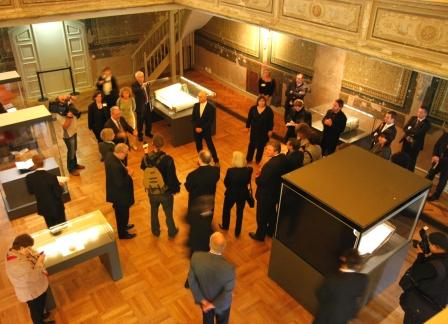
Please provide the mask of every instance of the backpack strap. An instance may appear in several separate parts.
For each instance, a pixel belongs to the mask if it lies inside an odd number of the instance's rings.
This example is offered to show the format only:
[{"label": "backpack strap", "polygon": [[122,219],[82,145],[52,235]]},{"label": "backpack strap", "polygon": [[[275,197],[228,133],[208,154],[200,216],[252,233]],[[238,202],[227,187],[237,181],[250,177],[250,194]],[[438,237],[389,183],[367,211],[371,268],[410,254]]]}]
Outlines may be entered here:
[{"label": "backpack strap", "polygon": [[166,154],[165,152],[160,152],[162,153],[158,154],[157,153],[150,156],[149,154],[146,154],[144,158],[144,160],[145,168],[154,166],[158,166],[158,165]]},{"label": "backpack strap", "polygon": [[307,151],[309,150],[304,150],[304,153],[308,154],[308,155],[310,159],[310,163],[313,162],[313,158],[311,152]]}]

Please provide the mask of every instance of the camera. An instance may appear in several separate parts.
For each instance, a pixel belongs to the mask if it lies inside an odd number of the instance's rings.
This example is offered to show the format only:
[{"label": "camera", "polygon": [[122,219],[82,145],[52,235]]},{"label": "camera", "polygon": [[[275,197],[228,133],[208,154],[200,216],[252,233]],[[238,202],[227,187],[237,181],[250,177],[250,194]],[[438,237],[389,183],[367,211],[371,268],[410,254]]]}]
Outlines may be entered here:
[{"label": "camera", "polygon": [[67,113],[70,112],[77,118],[80,118],[81,113],[74,105],[71,101],[72,100],[72,96],[68,95],[66,96],[59,96],[54,100],[49,102],[49,111],[52,113],[56,113],[62,116],[67,116]]},{"label": "camera", "polygon": [[424,226],[419,232],[420,237],[421,239],[420,241],[416,240],[412,240],[412,244],[414,248],[420,247],[422,251],[425,255],[430,253],[429,241],[428,236],[428,229],[430,229],[426,226]]}]

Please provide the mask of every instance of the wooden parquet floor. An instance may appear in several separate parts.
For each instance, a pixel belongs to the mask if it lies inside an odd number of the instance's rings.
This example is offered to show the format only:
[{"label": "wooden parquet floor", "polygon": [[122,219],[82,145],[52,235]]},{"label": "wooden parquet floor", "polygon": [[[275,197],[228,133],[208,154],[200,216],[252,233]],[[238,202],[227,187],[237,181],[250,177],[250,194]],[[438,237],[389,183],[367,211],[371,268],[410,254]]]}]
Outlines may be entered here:
[{"label": "wooden parquet floor", "polygon": [[[138,169],[143,152],[141,146],[137,151],[130,151],[129,166],[135,170],[134,179],[136,203],[131,209],[131,222],[135,224],[137,236],[134,240],[117,241],[124,277],[115,283],[97,258],[50,276],[50,283],[58,306],[52,316],[59,324],[74,323],[121,323],[201,323],[201,310],[194,304],[191,292],[183,287],[189,266],[188,252],[185,246],[188,228],[184,221],[187,203],[187,193],[184,188],[175,197],[174,210],[175,220],[180,231],[175,240],[168,240],[163,211],[159,212],[162,231],[160,238],[153,237],[149,228],[149,202],[142,186],[142,171]],[[265,243],[254,242],[246,234],[256,228],[255,211],[246,206],[241,237],[237,239],[233,236],[234,217],[227,235],[228,245],[225,256],[236,265],[237,279],[231,313],[231,323],[311,323],[313,316],[271,280],[267,276],[271,242],[268,238]],[[65,205],[68,219],[70,219],[99,208],[115,229],[115,221],[111,205],[105,202],[105,183],[104,168],[99,159],[96,142],[92,134],[87,131],[85,114],[80,122],[78,159],[86,168],[79,177],[70,177],[69,187],[72,200]],[[243,131],[244,123],[227,113],[217,110],[217,134],[214,139],[221,162],[221,180],[218,184],[214,221],[216,227],[221,220],[224,186],[222,180],[231,162],[232,151],[237,150],[245,151],[249,136]],[[396,282],[363,308],[354,323],[401,323],[403,316],[398,304],[399,288]],[[4,271],[4,259],[0,258],[0,324],[30,323],[27,306],[18,302]],[[16,234],[27,232],[31,233],[46,227],[42,217],[33,214],[10,222],[0,205],[0,255],[4,256]],[[154,124],[154,132],[161,134],[167,139],[165,151],[174,157],[180,182],[185,182],[186,175],[197,166],[196,152],[193,143],[174,148],[169,143],[169,125],[162,120]],[[411,250],[402,271],[415,259],[415,252]],[[62,139],[59,144],[64,155],[66,150]],[[220,94],[224,88],[214,89]]]}]

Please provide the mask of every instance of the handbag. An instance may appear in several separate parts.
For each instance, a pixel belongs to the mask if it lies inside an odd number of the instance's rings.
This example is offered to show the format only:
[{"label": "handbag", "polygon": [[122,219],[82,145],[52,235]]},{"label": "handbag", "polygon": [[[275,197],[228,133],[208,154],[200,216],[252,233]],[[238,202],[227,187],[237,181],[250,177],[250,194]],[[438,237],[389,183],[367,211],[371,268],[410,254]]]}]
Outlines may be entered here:
[{"label": "handbag", "polygon": [[249,183],[249,189],[248,194],[246,200],[250,208],[254,208],[255,204],[255,200],[253,196],[252,186],[251,185],[251,180]]}]

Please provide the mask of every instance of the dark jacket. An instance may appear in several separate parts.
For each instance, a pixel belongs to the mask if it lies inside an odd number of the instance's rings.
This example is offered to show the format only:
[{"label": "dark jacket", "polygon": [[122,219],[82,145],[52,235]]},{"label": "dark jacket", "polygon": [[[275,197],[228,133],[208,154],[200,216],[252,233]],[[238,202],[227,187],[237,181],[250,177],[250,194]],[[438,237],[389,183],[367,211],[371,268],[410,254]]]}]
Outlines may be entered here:
[{"label": "dark jacket", "polygon": [[[401,279],[399,283],[404,292],[400,298],[400,304],[406,312],[407,308],[417,309],[420,305],[413,305],[413,302],[417,299],[411,298],[413,294],[421,295],[422,292],[433,301],[439,305],[444,306],[448,303],[448,253],[437,254],[433,254],[426,258],[421,252],[411,267],[406,272]],[[439,276],[433,262],[439,262],[440,265],[444,267],[445,271],[444,277]]]},{"label": "dark jacket", "polygon": [[[133,92],[136,105],[136,114],[144,114],[147,112],[151,105],[150,90],[149,84],[147,83],[142,87],[136,80],[132,85],[132,90]],[[146,93],[144,89],[142,88],[145,87],[146,91]]]},{"label": "dark jacket", "polygon": [[448,154],[448,133],[446,132],[444,132],[435,144],[433,151],[433,156],[437,156],[440,158],[444,157],[448,157],[446,154],[447,152]]},{"label": "dark jacket", "polygon": [[99,150],[101,155],[102,161],[105,161],[107,156],[112,153],[114,152],[115,144],[114,142],[100,142],[99,144],[98,142]]},{"label": "dark jacket", "polygon": [[316,296],[319,302],[319,309],[314,320],[313,324],[346,324],[351,319],[355,317],[361,306],[362,300],[368,281],[367,275],[355,272],[349,273],[339,272],[338,274],[326,278],[321,286],[316,292]]},{"label": "dark jacket", "polygon": [[51,225],[52,226],[65,221],[65,207],[62,199],[63,189],[59,184],[56,175],[44,170],[36,170],[35,172],[31,173],[26,176],[26,183],[28,192],[36,196],[37,210],[38,214],[43,216],[46,218],[46,222],[50,221]]},{"label": "dark jacket", "polygon": [[121,206],[131,206],[134,202],[134,194],[133,181],[127,170],[121,161],[114,154],[110,154],[105,158],[106,180],[106,201]]},{"label": "dark jacket", "polygon": [[[111,91],[108,96],[110,97],[110,100],[107,100],[108,104],[113,103],[113,105],[114,105],[119,96],[119,87],[117,82],[114,76],[111,76]],[[96,86],[99,91],[103,92],[103,84],[100,83],[100,81],[104,80],[102,76],[100,76],[97,81]]]},{"label": "dark jacket", "polygon": [[192,202],[196,198],[203,195],[215,195],[216,189],[216,184],[220,177],[220,168],[213,166],[207,165],[205,166],[200,166],[195,170],[189,173],[186,179],[185,186],[189,194],[189,202]]},{"label": "dark jacket", "polygon": [[421,151],[423,148],[426,134],[431,127],[430,121],[426,117],[422,122],[418,122],[417,116],[412,116],[403,128],[404,134],[400,142],[406,143],[411,146],[412,150]]},{"label": "dark jacket", "polygon": [[226,186],[225,196],[229,196],[237,201],[244,201],[247,199],[249,192],[248,186],[251,180],[251,176],[253,171],[252,167],[245,167],[241,168],[233,167],[228,169],[224,180],[225,188]]},{"label": "dark jacket", "polygon": [[110,118],[109,113],[106,107],[101,108],[103,109],[98,109],[95,101],[88,106],[88,128],[93,131],[96,132],[100,132],[104,127],[104,125],[109,118]]},{"label": "dark jacket", "polygon": [[293,151],[286,153],[287,167],[285,174],[286,173],[293,171],[303,166],[304,157],[304,153],[303,152],[298,150],[299,151]]},{"label": "dark jacket", "polygon": [[298,99],[302,99],[305,97],[306,93],[310,91],[310,88],[308,84],[304,83],[300,84],[298,87],[295,80],[290,83],[289,83],[285,93],[286,100],[285,105],[286,106],[292,107],[295,100]]},{"label": "dark jacket", "polygon": [[269,139],[268,132],[273,130],[274,122],[274,114],[271,108],[268,105],[261,114],[258,113],[257,106],[255,105],[250,108],[246,122],[246,128],[250,128],[250,142],[258,144],[259,143],[266,143]]},{"label": "dark jacket", "polygon": [[225,259],[222,255],[217,255],[207,252],[197,252],[192,255],[188,279],[189,285],[195,299],[195,303],[200,304],[201,300],[205,299],[211,302],[215,307],[215,313],[220,314],[230,308],[232,300],[232,294],[235,283],[235,267],[227,261]]},{"label": "dark jacket", "polygon": [[377,141],[377,137],[378,139],[379,135],[384,134],[386,137],[388,141],[389,146],[395,138],[397,133],[397,130],[395,124],[387,128],[386,130],[382,131],[382,129],[385,125],[385,122],[383,122],[372,132],[371,136],[373,136],[372,147]]},{"label": "dark jacket", "polygon": [[275,80],[274,79],[270,79],[272,80],[268,82],[263,80],[262,78],[259,78],[258,85],[259,94],[265,95],[272,96],[275,90],[276,84]]},{"label": "dark jacket", "polygon": [[304,107],[299,111],[297,111],[293,108],[291,109],[286,118],[286,122],[292,121],[295,123],[305,123],[309,126],[311,127],[312,125],[312,114]]},{"label": "dark jacket", "polygon": [[382,146],[378,143],[374,145],[370,151],[376,155],[377,155],[387,160],[389,160],[391,156],[391,149],[389,145],[386,145],[382,147],[380,147]]},{"label": "dark jacket", "polygon": [[276,156],[272,157],[269,161],[268,160],[262,168],[260,174],[256,179],[257,188],[256,193],[256,199],[265,198],[274,199],[278,200],[279,199],[281,184],[281,176],[286,173],[288,163],[286,157],[282,152]]},{"label": "dark jacket", "polygon": [[[116,125],[112,120],[112,118],[109,118],[104,125],[104,128],[111,128],[113,131],[116,136],[118,132],[119,134],[119,129]],[[124,117],[120,117],[120,123],[124,131],[129,133],[133,133],[134,129],[127,123]],[[120,139],[116,137],[115,136],[114,142],[116,143],[120,142]]]},{"label": "dark jacket", "polygon": [[154,152],[147,154],[145,154],[141,162],[140,169],[145,170],[149,166],[154,166],[156,161],[162,154],[164,155],[156,166],[163,178],[164,182],[167,187],[167,193],[172,194],[178,193],[180,190],[180,183],[177,177],[176,172],[175,166],[173,158],[162,151],[155,153]]},{"label": "dark jacket", "polygon": [[215,106],[211,103],[207,101],[205,108],[203,112],[202,116],[200,116],[200,103],[195,103],[193,107],[192,117],[192,121],[193,129],[196,128],[202,128],[203,132],[211,132],[212,127],[214,123],[216,116],[216,110]]},{"label": "dark jacket", "polygon": [[336,138],[338,140],[341,133],[345,130],[347,119],[346,115],[344,114],[342,110],[341,109],[338,113],[334,113],[330,108],[322,120],[322,124],[323,123],[325,119],[331,119],[333,123],[332,122],[332,126],[328,126],[324,124],[323,125],[323,136],[326,137]]}]

